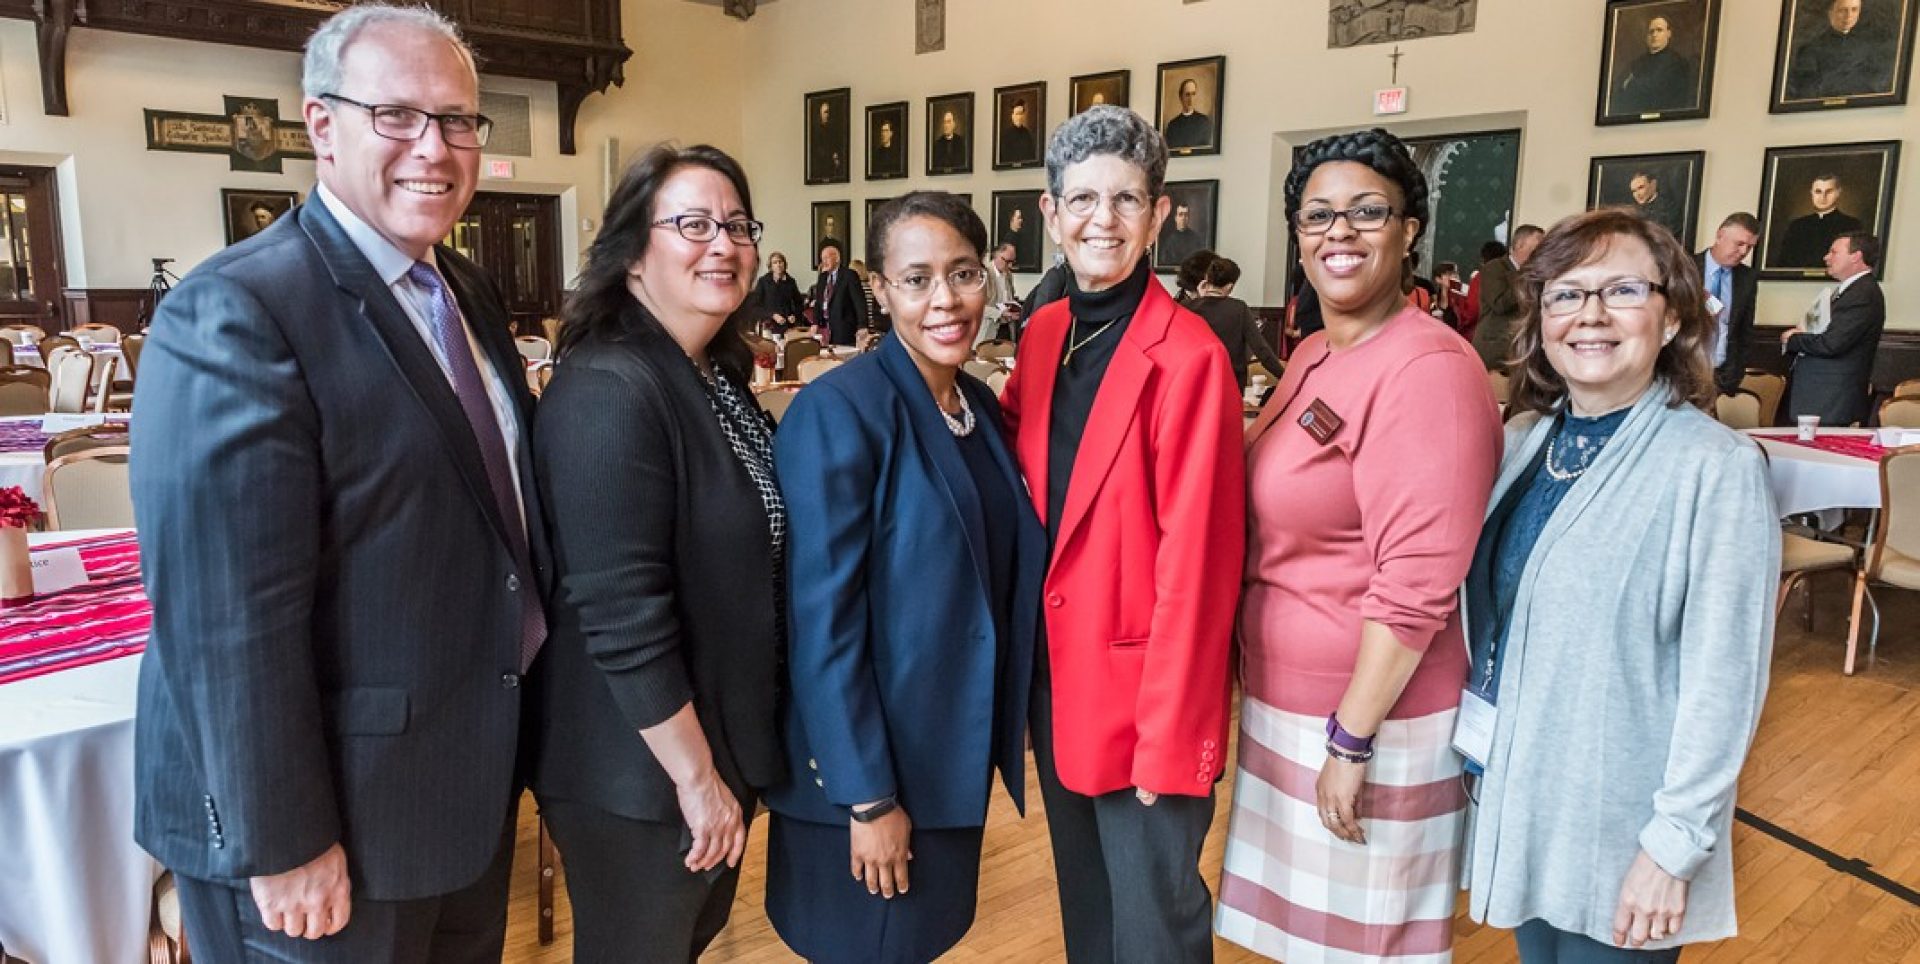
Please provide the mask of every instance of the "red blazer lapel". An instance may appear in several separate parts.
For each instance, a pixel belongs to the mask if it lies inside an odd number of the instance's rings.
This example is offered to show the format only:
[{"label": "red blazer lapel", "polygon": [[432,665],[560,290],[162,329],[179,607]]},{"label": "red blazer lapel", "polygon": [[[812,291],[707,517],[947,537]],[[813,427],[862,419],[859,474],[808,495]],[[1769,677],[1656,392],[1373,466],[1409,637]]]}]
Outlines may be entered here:
[{"label": "red blazer lapel", "polygon": [[1047,523],[1048,447],[1053,392],[1071,318],[1067,301],[1062,299],[1037,311],[1022,339],[1016,361],[1016,382],[1019,402],[1016,446],[1019,462],[1028,480],[1028,492],[1043,525]]}]

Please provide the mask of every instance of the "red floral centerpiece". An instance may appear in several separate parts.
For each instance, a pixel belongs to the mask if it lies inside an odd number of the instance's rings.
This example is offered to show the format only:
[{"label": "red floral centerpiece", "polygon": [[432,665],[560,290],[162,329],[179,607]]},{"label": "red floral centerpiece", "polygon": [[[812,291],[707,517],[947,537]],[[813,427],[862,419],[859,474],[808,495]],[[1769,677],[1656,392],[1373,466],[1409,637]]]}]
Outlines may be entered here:
[{"label": "red floral centerpiece", "polygon": [[34,597],[31,563],[27,543],[28,528],[39,523],[44,514],[35,501],[26,495],[20,486],[0,488],[0,607],[16,606],[31,601]]}]

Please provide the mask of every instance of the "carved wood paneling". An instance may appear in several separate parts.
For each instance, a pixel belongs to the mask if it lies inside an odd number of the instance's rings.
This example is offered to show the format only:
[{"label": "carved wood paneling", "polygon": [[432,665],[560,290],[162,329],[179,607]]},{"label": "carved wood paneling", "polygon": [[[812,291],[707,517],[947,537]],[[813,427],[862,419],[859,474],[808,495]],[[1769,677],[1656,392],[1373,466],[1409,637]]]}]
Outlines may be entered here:
[{"label": "carved wood paneling", "polygon": [[146,308],[149,293],[147,288],[103,288],[85,289],[70,288],[62,290],[63,309],[58,324],[62,331],[84,324],[97,323],[112,325],[127,333],[138,332],[140,319]]}]

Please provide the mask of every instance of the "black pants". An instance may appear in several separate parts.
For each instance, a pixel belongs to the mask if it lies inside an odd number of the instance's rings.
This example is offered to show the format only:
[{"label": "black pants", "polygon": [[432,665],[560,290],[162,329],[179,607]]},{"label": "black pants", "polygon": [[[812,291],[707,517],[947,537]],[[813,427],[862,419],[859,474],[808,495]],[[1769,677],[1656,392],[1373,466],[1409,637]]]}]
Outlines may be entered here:
[{"label": "black pants", "polygon": [[[575,964],[682,964],[696,960],[726,925],[739,877],[739,868],[722,864],[710,873],[691,873],[684,864],[684,826],[629,818],[585,804],[552,800],[542,802],[542,810],[562,857],[574,926],[573,952]],[[752,815],[755,801],[744,801],[742,813]]]},{"label": "black pants", "polygon": [[[184,932],[194,960],[200,964],[253,964],[260,961],[317,964],[498,964],[503,952],[514,841],[512,810],[492,863],[476,882],[458,891],[437,897],[399,901],[372,900],[354,893],[349,924],[334,936],[311,940],[266,930],[247,882],[203,881],[175,874]],[[350,861],[347,874],[355,873]]]},{"label": "black pants", "polygon": [[1522,964],[1673,964],[1679,960],[1681,948],[1655,950],[1619,947],[1597,941],[1584,935],[1559,930],[1539,918],[1526,922],[1515,931],[1516,942]]},{"label": "black pants", "polygon": [[1211,897],[1198,868],[1201,850],[1214,815],[1215,798],[1162,795],[1151,808],[1140,803],[1131,789],[1090,797],[1069,790],[1060,784],[1053,756],[1051,695],[1044,671],[1037,680],[1032,705],[1033,749],[1052,845],[1068,960],[1074,964],[1174,964],[1212,961]]}]

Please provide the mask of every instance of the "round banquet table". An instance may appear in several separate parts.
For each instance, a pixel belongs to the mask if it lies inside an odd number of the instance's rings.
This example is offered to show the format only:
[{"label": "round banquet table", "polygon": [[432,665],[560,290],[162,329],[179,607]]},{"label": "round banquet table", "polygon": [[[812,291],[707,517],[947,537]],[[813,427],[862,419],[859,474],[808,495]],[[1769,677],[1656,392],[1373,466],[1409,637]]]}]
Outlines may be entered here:
[{"label": "round banquet table", "polygon": [[[132,655],[0,684],[0,855],[7,881],[0,889],[0,943],[10,955],[37,963],[133,964],[147,960],[146,940],[154,885],[162,868],[134,842],[134,716],[140,655]],[[31,545],[107,534],[108,530],[32,534]]]},{"label": "round banquet table", "polygon": [[[1845,508],[1879,509],[1881,502],[1878,462],[1871,459],[1814,448],[1791,441],[1798,431],[1792,427],[1748,430],[1768,454],[1771,479],[1779,511],[1782,516]],[[1824,428],[1818,431],[1821,437],[1839,436],[1871,438],[1873,429]]]}]

